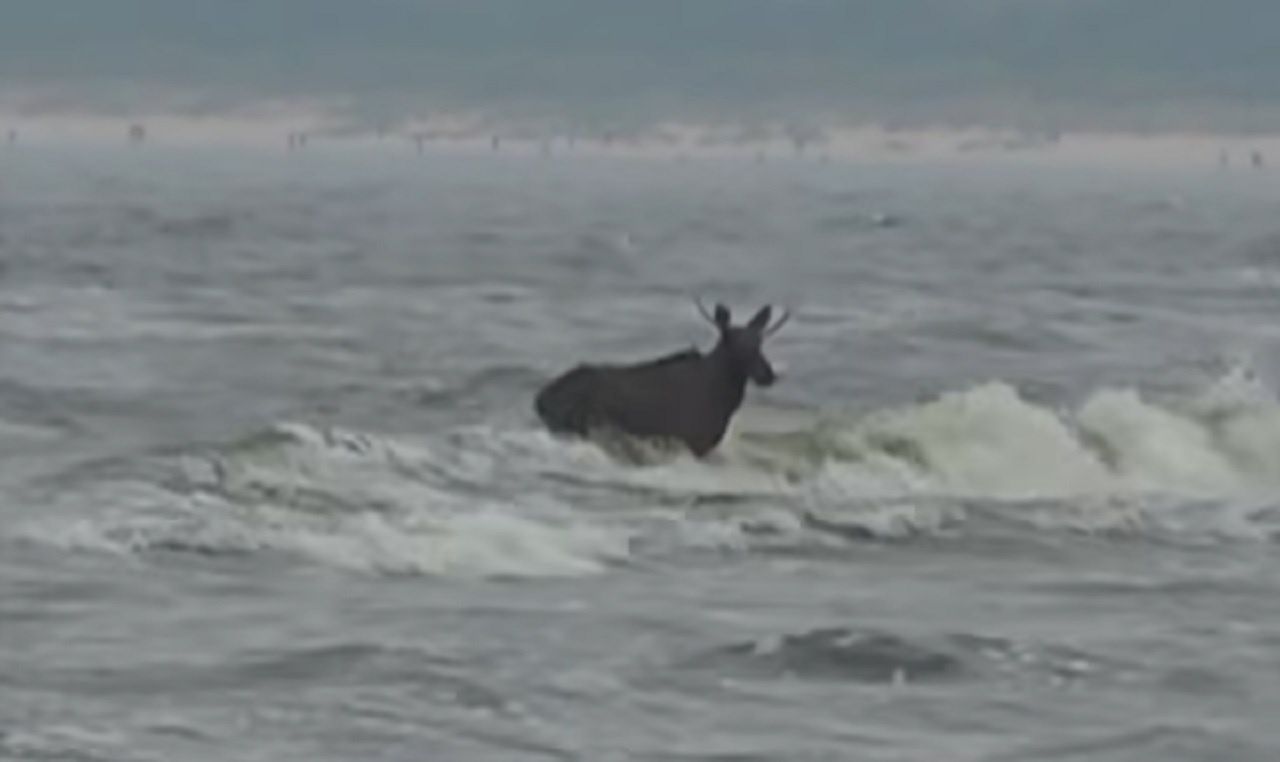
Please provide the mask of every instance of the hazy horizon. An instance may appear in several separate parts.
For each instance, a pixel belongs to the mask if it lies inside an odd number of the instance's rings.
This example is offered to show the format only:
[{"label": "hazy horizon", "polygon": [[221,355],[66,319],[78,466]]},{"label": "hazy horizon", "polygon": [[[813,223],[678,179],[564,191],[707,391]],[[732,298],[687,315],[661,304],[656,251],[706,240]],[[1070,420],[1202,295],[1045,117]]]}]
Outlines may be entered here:
[{"label": "hazy horizon", "polygon": [[734,0],[622,2],[485,0],[374,0],[361,4],[324,0],[210,3],[206,0],[64,0],[56,4],[19,0],[9,4],[0,37],[0,110],[16,118],[71,116],[126,118],[136,114],[232,118],[287,112],[309,113],[337,133],[396,129],[449,115],[466,115],[470,129],[627,133],[674,122],[716,125],[748,134],[766,127],[814,135],[831,128],[874,124],[888,131],[934,128],[1011,130],[1051,136],[1064,132],[1271,134],[1280,131],[1280,49],[1270,41],[1280,22],[1280,4],[1258,0],[1227,0],[1211,8],[1189,0]]}]

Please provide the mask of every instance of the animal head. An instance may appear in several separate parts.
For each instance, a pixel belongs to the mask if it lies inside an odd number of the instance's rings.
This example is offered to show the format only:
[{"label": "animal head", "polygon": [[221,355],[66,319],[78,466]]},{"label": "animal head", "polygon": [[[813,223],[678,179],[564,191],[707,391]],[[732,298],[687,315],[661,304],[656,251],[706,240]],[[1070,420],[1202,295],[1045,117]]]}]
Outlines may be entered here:
[{"label": "animal head", "polygon": [[715,304],[714,313],[708,313],[700,302],[695,302],[702,315],[716,327],[721,336],[716,351],[725,353],[731,363],[749,379],[760,386],[768,386],[774,383],[777,377],[773,368],[762,352],[763,341],[781,328],[791,316],[786,310],[776,323],[770,324],[772,308],[767,305],[761,308],[745,325],[733,326],[729,309],[722,304]]}]

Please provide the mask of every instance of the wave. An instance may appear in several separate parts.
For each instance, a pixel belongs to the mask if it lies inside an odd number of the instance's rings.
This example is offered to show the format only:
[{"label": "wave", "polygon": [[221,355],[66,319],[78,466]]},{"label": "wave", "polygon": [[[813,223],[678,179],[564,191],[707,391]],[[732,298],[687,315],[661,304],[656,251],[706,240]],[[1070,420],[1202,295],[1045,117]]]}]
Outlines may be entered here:
[{"label": "wave", "polygon": [[746,409],[723,446],[705,461],[659,449],[641,450],[643,465],[618,460],[591,442],[559,440],[538,429],[481,424],[400,437],[293,423],[280,423],[229,444],[164,457],[164,465],[64,478],[55,505],[9,532],[42,544],[120,553],[184,553],[211,557],[280,554],[365,573],[464,576],[577,576],[700,550],[808,552],[860,542],[1002,533],[1084,532],[1211,542],[1280,539],[1280,403],[1252,373],[1238,369],[1191,398],[1153,400],[1131,389],[1100,389],[1072,408],[1036,403],[1002,381],[947,393],[926,402],[865,412]]},{"label": "wave", "polygon": [[845,212],[833,214],[820,218],[817,223],[820,228],[834,232],[858,232],[870,230],[897,228],[903,226],[904,220],[900,215],[887,212],[877,211],[873,212]]},{"label": "wave", "polygon": [[819,417],[812,425],[799,431],[759,435],[744,432],[738,446],[742,457],[755,455],[773,469],[808,471],[847,483],[848,491],[863,498],[945,493],[953,497],[1025,500],[1152,494],[1205,498],[1265,497],[1280,492],[1280,406],[1254,377],[1235,372],[1192,400],[1155,402],[1128,388],[1095,391],[1076,410],[1053,408],[1027,400],[1013,386],[998,382],[940,396],[929,402],[854,416]]},{"label": "wave", "polygon": [[710,504],[784,502],[799,520],[778,522],[778,530],[819,529],[858,538],[932,534],[981,521],[1083,531],[1163,531],[1267,539],[1275,536],[1280,515],[1280,406],[1266,386],[1247,370],[1237,369],[1192,398],[1155,401],[1131,389],[1098,389],[1073,409],[1034,403],[1009,384],[996,382],[942,395],[931,401],[862,413],[745,411],[729,438],[706,463],[680,457],[648,468],[619,469],[577,468],[564,476],[574,481],[649,491],[658,499],[706,508]]},{"label": "wave", "polygon": [[[58,547],[113,553],[181,553],[215,557],[282,553],[349,570],[385,574],[431,574],[453,576],[573,576],[595,572],[626,556],[627,536],[578,520],[560,504],[527,501],[518,506],[424,478],[450,459],[439,458],[424,444],[283,423],[208,454],[181,456],[167,480],[116,477],[65,496],[70,505],[56,505],[46,512],[55,516],[26,523],[16,531],[20,538]],[[75,507],[86,502],[95,507],[90,516]],[[468,459],[462,455],[458,466],[466,468]]]},{"label": "wave", "polygon": [[711,671],[720,676],[760,680],[777,679],[901,684],[930,683],[982,678],[992,674],[1061,684],[1087,679],[1115,679],[1140,674],[1142,665],[1106,660],[1071,647],[1049,643],[1020,643],[1005,638],[963,633],[925,637],[909,636],[880,630],[839,627],[829,627],[728,644],[698,654],[677,665],[683,671]]},{"label": "wave", "polygon": [[234,230],[238,217],[244,215],[227,212],[213,212],[181,217],[176,217],[160,220],[156,225],[156,231],[161,234],[177,238],[200,240],[214,240],[228,237]]},{"label": "wave", "polygon": [[[117,511],[112,516],[72,521],[39,520],[18,530],[20,538],[59,548],[122,554],[178,553],[214,557],[236,557],[278,552],[353,571],[392,575],[421,574],[466,577],[536,577],[577,576],[601,571],[613,556],[625,557],[625,540],[588,525],[523,518],[510,511],[479,506],[469,515],[436,516],[424,515],[400,519],[354,508],[347,513],[323,517],[309,516],[297,510],[262,504],[250,507],[225,502],[206,496],[179,502],[171,494],[155,493],[146,504],[133,503],[136,513]],[[141,485],[118,485],[116,490],[104,490],[99,497],[120,499]]]}]

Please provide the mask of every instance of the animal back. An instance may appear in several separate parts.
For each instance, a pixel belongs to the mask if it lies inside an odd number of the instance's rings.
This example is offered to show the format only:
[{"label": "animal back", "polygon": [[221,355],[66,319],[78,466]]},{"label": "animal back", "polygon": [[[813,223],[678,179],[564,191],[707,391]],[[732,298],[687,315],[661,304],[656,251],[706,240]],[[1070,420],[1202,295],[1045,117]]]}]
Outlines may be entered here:
[{"label": "animal back", "polygon": [[589,366],[578,366],[547,384],[535,397],[535,411],[544,424],[553,432],[585,435],[593,424],[592,419],[595,406],[596,387],[595,380],[597,370]]},{"label": "animal back", "polygon": [[610,428],[631,436],[644,438],[678,440],[699,457],[717,446],[742,397],[742,382],[725,378],[708,358],[695,350],[688,349],[632,365],[580,365],[554,380],[541,390],[535,399],[535,409],[546,426],[553,432],[589,436],[596,430]]}]

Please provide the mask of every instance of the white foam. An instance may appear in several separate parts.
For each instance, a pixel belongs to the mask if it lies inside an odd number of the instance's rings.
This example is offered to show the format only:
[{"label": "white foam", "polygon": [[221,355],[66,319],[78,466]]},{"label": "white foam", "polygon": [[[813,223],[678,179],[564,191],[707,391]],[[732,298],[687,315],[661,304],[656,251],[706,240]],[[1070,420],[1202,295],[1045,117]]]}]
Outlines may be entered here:
[{"label": "white foam", "polygon": [[1095,436],[1102,445],[1112,478],[1129,489],[1152,492],[1169,492],[1198,495],[1228,495],[1236,493],[1242,485],[1242,477],[1224,452],[1216,449],[1208,430],[1195,421],[1146,402],[1133,390],[1106,390],[1093,395],[1080,410],[1079,421],[1082,429]]},{"label": "white foam", "polygon": [[60,548],[128,555],[142,552],[191,551],[213,555],[274,551],[300,556],[319,563],[359,572],[483,577],[488,576],[538,577],[586,575],[598,572],[628,556],[630,538],[625,532],[578,522],[522,517],[514,506],[476,505],[469,514],[417,515],[405,519],[354,510],[350,514],[317,518],[290,508],[263,504],[250,507],[227,503],[213,496],[196,496],[179,508],[174,495],[166,498],[170,514],[116,511],[100,518],[36,519],[11,529],[13,536]]},{"label": "white foam", "polygon": [[[1154,523],[1168,529],[1236,536],[1266,536],[1257,525],[1260,508],[1272,504],[1280,487],[1280,408],[1271,392],[1253,376],[1232,372],[1195,398],[1157,402],[1129,389],[1100,389],[1074,410],[1057,410],[1025,400],[1012,386],[997,382],[946,394],[926,403],[877,411],[865,416],[828,418],[805,422],[797,437],[770,435],[751,442],[729,442],[724,457],[738,463],[749,457],[769,471],[790,473],[784,484],[802,510],[835,524],[862,528],[879,536],[938,531],[963,519],[965,501],[1008,505],[1004,515],[1030,525],[1091,531],[1135,528]],[[1184,506],[1193,501],[1204,515],[1206,500],[1213,503],[1209,518],[1190,520]]]},{"label": "white foam", "polygon": [[627,537],[585,524],[543,522],[521,518],[508,509],[480,508],[471,514],[417,519],[399,523],[376,514],[362,513],[321,527],[300,525],[289,519],[274,522],[268,529],[252,526],[252,539],[258,546],[294,552],[323,563],[357,571],[464,576],[505,576],[526,577],[577,576],[602,571],[610,561],[627,557]]},{"label": "white foam", "polygon": [[947,394],[924,404],[880,411],[862,418],[822,424],[815,431],[826,454],[820,477],[826,490],[843,491],[847,497],[887,498],[926,494],[1006,500],[1057,499],[1112,495],[1174,494],[1189,497],[1239,497],[1274,491],[1280,484],[1280,406],[1268,399],[1230,400],[1221,396],[1193,401],[1182,409],[1150,402],[1134,390],[1098,390],[1074,413],[1056,411],[1025,400],[1008,384],[994,383]]},{"label": "white foam", "polygon": [[[554,576],[592,574],[644,554],[692,548],[744,549],[766,545],[832,541],[845,533],[902,536],[968,526],[978,510],[1034,528],[1127,529],[1148,526],[1206,536],[1266,537],[1280,490],[1280,405],[1256,379],[1228,375],[1196,398],[1154,401],[1131,389],[1102,389],[1074,409],[1058,410],[1027,400],[1008,384],[995,382],[863,416],[795,414],[773,416],[764,430],[750,430],[751,415],[706,461],[679,454],[643,468],[618,462],[590,443],[561,441],[539,430],[479,426],[403,438],[285,423],[209,456],[186,455],[179,492],[142,479],[105,481],[66,492],[67,505],[45,506],[39,518],[9,525],[0,532],[62,547],[126,554],[163,550],[233,553],[278,552],[361,572],[485,576]],[[835,533],[811,531],[824,521]]]},{"label": "white foam", "polygon": [[41,517],[10,528],[11,535],[58,547],[125,554],[161,550],[192,550],[214,555],[276,550],[345,569],[378,573],[412,573],[460,576],[568,576],[595,573],[628,556],[631,533],[625,526],[580,521],[563,506],[535,495],[516,503],[455,493],[423,481],[404,467],[430,451],[387,439],[287,424],[234,448],[211,469],[186,464],[196,490],[184,495],[147,482],[123,480],[99,483],[90,493],[74,497],[79,506],[55,506]]},{"label": "white foam", "polygon": [[1008,499],[1033,499],[1106,489],[1108,478],[1106,470],[1081,444],[1065,422],[1052,411],[1026,402],[1011,386],[993,382],[968,391],[945,394],[931,403],[874,415],[852,432],[863,448],[872,452],[873,463],[888,473],[908,492],[927,492]]}]

